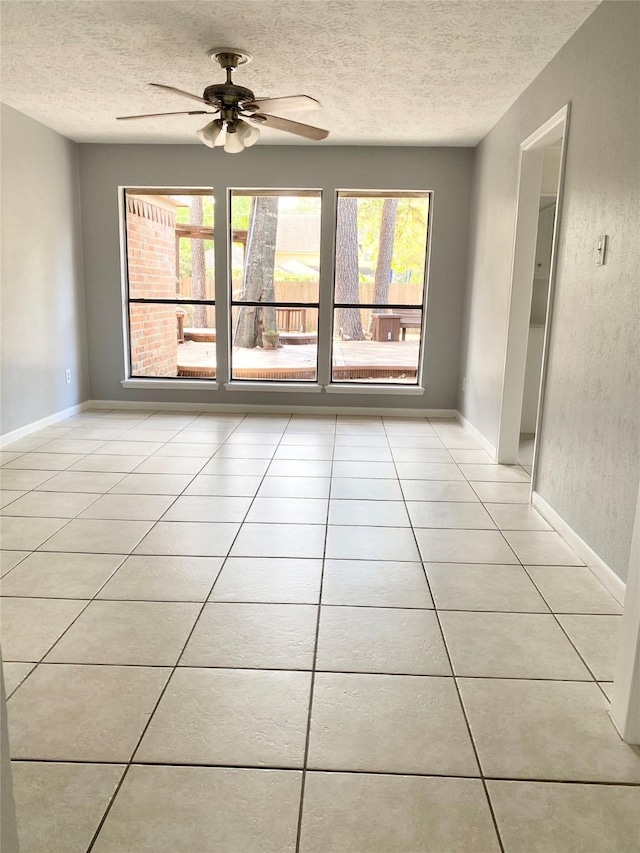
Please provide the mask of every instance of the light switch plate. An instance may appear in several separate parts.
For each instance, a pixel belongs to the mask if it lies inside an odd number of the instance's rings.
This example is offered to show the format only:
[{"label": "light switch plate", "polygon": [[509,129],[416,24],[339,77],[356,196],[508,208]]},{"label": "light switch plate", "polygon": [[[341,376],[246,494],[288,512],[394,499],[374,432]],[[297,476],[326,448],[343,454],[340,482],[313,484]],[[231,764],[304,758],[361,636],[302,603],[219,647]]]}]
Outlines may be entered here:
[{"label": "light switch plate", "polygon": [[605,264],[606,253],[607,245],[607,235],[603,233],[598,239],[597,245],[596,260],[596,265],[601,266]]}]

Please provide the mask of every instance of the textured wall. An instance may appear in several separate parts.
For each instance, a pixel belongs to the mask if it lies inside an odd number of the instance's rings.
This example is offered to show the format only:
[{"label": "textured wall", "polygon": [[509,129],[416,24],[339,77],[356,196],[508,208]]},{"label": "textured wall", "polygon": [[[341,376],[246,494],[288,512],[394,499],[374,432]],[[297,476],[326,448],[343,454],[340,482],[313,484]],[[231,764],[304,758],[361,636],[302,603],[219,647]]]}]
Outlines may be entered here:
[{"label": "textured wall", "polygon": [[[2,267],[1,359],[2,363],[1,434],[6,433],[74,405],[87,399],[88,385],[85,326],[83,304],[77,145],[11,108],[2,105],[1,211]],[[71,369],[71,384],[66,384],[65,369]]]},{"label": "textured wall", "polygon": [[[461,319],[466,269],[472,150],[463,148],[441,149],[297,146],[256,146],[235,157],[200,146],[80,145],[87,316],[92,399],[209,403],[329,406],[395,406],[401,408],[454,408],[457,397]],[[152,390],[122,389],[123,356],[118,207],[118,186],[214,187],[217,211],[224,211],[227,187],[274,187],[319,188],[324,191],[323,227],[330,236],[335,214],[332,206],[336,188],[434,190],[430,280],[428,290],[425,382],[427,390],[423,396],[359,394],[355,397],[270,391],[249,394],[236,391]],[[322,242],[320,291],[326,295],[332,290],[331,239]],[[226,269],[225,239],[216,240],[216,269]],[[217,321],[222,324],[225,315],[217,308]],[[224,278],[219,277],[218,286],[224,288]]]},{"label": "textured wall", "polygon": [[[639,232],[640,119],[637,89],[640,4],[633,2],[603,2],[488,135],[476,150],[463,364],[466,383],[460,410],[494,446],[497,440],[508,309],[520,142],[567,102],[571,102],[564,200],[536,489],[618,575],[626,577],[638,479],[640,400],[639,355]],[[609,253],[605,267],[594,266],[596,238],[603,233],[609,234]]]}]

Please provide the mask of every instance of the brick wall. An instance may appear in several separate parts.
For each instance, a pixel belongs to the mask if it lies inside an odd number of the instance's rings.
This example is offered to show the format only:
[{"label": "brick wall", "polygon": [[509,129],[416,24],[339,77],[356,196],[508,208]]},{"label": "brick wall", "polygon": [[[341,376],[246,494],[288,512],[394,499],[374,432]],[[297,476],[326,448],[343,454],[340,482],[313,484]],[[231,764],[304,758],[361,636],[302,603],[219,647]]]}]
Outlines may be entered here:
[{"label": "brick wall", "polygon": [[[130,298],[175,298],[177,293],[175,217],[173,212],[146,200],[128,194],[126,201],[127,248]],[[177,375],[177,332],[176,305],[131,304],[130,310],[131,358],[133,375],[172,376]]]}]

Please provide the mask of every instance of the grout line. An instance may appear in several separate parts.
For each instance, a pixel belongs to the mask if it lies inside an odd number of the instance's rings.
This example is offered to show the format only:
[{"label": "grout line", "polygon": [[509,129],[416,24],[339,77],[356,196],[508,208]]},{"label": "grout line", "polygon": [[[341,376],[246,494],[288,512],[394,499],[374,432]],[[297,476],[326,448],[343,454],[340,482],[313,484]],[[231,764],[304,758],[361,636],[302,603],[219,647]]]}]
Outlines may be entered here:
[{"label": "grout line", "polygon": [[336,432],[334,432],[332,451],[331,470],[329,482],[329,493],[327,503],[324,543],[318,602],[316,628],[310,685],[309,703],[301,785],[299,810],[296,837],[295,853],[300,853],[305,791],[309,752],[316,670],[321,616],[322,612],[322,598],[326,557],[326,551],[329,526],[328,522],[331,504],[331,491],[332,487]]}]

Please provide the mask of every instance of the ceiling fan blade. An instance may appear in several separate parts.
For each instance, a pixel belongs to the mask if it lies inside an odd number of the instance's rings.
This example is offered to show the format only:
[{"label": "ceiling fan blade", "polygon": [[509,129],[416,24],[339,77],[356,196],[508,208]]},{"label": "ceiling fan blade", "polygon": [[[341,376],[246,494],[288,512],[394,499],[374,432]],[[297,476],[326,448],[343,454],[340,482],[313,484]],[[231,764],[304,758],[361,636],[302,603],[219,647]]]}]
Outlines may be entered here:
[{"label": "ceiling fan blade", "polygon": [[258,99],[243,105],[243,109],[252,110],[254,106],[261,111],[267,112],[284,110],[301,111],[315,110],[323,108],[321,103],[315,99],[305,95],[287,96],[288,97]]},{"label": "ceiling fan blade", "polygon": [[186,111],[172,112],[149,114],[134,115],[117,117],[117,120],[124,120],[139,119],[151,117],[156,117],[178,115],[215,115],[219,111],[209,111],[199,110],[197,111]]},{"label": "ceiling fan blade", "polygon": [[150,83],[148,85],[175,93],[190,98],[199,102],[204,103],[208,105],[212,103],[199,96],[174,87],[162,84]]},{"label": "ceiling fan blade", "polygon": [[325,138],[329,135],[329,131],[309,125],[285,119],[280,117],[258,113],[246,118],[249,122],[254,121],[259,127],[267,127],[315,140],[321,140]]}]

